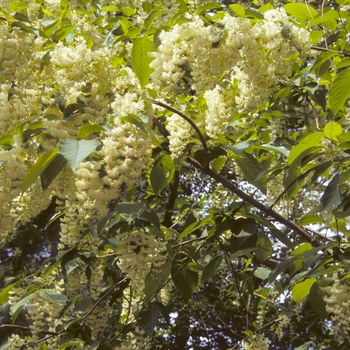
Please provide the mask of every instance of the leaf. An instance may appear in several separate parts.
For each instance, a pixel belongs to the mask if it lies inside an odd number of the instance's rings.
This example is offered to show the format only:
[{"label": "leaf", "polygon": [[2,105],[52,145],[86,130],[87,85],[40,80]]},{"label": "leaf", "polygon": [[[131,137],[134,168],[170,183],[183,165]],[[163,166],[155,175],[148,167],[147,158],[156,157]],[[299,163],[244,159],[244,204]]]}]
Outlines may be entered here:
[{"label": "leaf", "polygon": [[331,123],[327,123],[324,128],[324,136],[332,140],[337,140],[337,136],[341,134],[343,132],[342,127],[339,123],[335,122],[329,122]]},{"label": "leaf", "polygon": [[15,340],[11,340],[7,341],[1,344],[0,349],[1,350],[8,350],[12,344]]},{"label": "leaf", "polygon": [[238,4],[232,4],[228,6],[230,7],[229,8],[234,11],[234,12],[236,16],[244,18],[245,16],[245,9],[242,5]]},{"label": "leaf", "polygon": [[334,80],[330,86],[329,91],[329,101],[330,107],[334,115],[335,115],[344,107],[346,102],[350,95],[350,67],[340,73]]},{"label": "leaf", "polygon": [[43,190],[46,190],[52,182],[64,167],[67,163],[67,161],[62,154],[56,154],[56,155],[50,163],[44,170],[40,175],[41,181],[41,185]]},{"label": "leaf", "polygon": [[272,271],[268,268],[259,266],[259,267],[256,268],[253,273],[254,276],[262,280],[266,280],[269,276],[271,272]]},{"label": "leaf", "polygon": [[131,56],[132,56],[132,67],[136,75],[140,82],[141,87],[144,88],[148,84],[150,76],[153,70],[150,65],[153,59],[148,54],[153,51],[155,51],[154,45],[152,41],[146,37],[142,37],[135,40],[133,44]]},{"label": "leaf", "polygon": [[323,207],[326,212],[331,213],[341,202],[342,201],[340,188],[340,177],[339,173],[336,173],[330,183],[328,185],[320,200]]},{"label": "leaf", "polygon": [[196,9],[196,14],[199,15],[204,14],[202,13],[207,12],[211,10],[220,8],[223,7],[219,4],[215,2],[209,2],[211,3],[206,3],[202,5],[198,6],[197,11]]},{"label": "leaf", "polygon": [[256,243],[256,247],[259,248],[255,250],[255,254],[257,258],[260,262],[262,262],[268,258],[271,255],[273,251],[271,242],[267,235],[264,233],[260,233],[258,236],[257,242]]},{"label": "leaf", "polygon": [[202,274],[201,281],[202,284],[206,283],[216,272],[220,265],[223,259],[223,257],[221,256],[216,256],[218,257],[214,257],[205,267]]},{"label": "leaf", "polygon": [[312,285],[312,286],[310,290],[308,300],[311,305],[313,309],[321,318],[325,319],[329,316],[326,310],[326,304],[323,298],[322,292],[321,291],[320,284],[317,282]]},{"label": "leaf", "polygon": [[262,13],[258,10],[254,8],[247,8],[246,7],[245,12],[246,17],[258,18],[259,19],[264,19],[264,17]]},{"label": "leaf", "polygon": [[313,279],[307,279],[299,283],[292,288],[292,296],[293,300],[297,303],[299,303],[308,295],[310,290],[312,286],[316,281],[316,278],[311,278]]},{"label": "leaf", "polygon": [[68,25],[60,28],[54,31],[51,36],[51,39],[56,42],[59,41],[61,41],[67,37],[72,31],[76,29],[76,26],[72,25]]},{"label": "leaf", "polygon": [[139,315],[139,321],[141,326],[146,333],[151,336],[153,335],[154,328],[156,325],[160,317],[161,313],[161,309],[157,302],[154,302],[150,304],[150,306]]},{"label": "leaf", "polygon": [[304,151],[312,147],[320,146],[319,145],[322,140],[323,140],[324,134],[321,132],[317,132],[319,133],[314,133],[308,134],[301,139],[298,143],[298,144],[294,146],[290,152],[288,159],[288,164],[290,164]]},{"label": "leaf", "polygon": [[15,323],[15,321],[26,303],[30,301],[36,294],[36,292],[35,292],[28,295],[20,300],[11,308],[12,314],[12,322]]},{"label": "leaf", "polygon": [[42,299],[55,302],[62,304],[66,304],[67,300],[68,302],[68,297],[65,295],[57,292],[53,290],[45,289],[43,289],[39,291],[39,295]]},{"label": "leaf", "polygon": [[150,272],[146,277],[145,282],[145,293],[146,297],[144,303],[148,302],[150,299],[154,297],[154,293],[158,291],[163,284],[167,281],[171,272],[172,263],[171,259],[169,259],[160,267],[162,268],[152,268]]},{"label": "leaf", "polygon": [[125,220],[130,223],[130,222],[143,214],[147,207],[145,203],[141,202],[134,203],[125,202],[121,203],[120,203],[116,206],[115,213],[117,213]]},{"label": "leaf", "polygon": [[182,268],[185,262],[181,257],[188,256],[182,253],[177,253],[174,258],[171,271],[172,279],[176,287],[186,302],[188,301],[197,288],[198,284],[198,273],[189,269],[186,267]]},{"label": "leaf", "polygon": [[212,220],[211,216],[207,216],[198,222],[195,222],[186,227],[183,232],[179,235],[177,241],[179,241],[185,237],[189,234],[195,231],[201,227],[212,221]]},{"label": "leaf", "polygon": [[242,172],[245,179],[251,184],[256,187],[265,194],[267,185],[265,181],[261,177],[261,173],[263,172],[263,168],[256,158],[252,155],[245,152],[238,156],[234,156],[235,161]]},{"label": "leaf", "polygon": [[39,157],[37,161],[29,170],[26,176],[23,181],[22,186],[22,192],[25,192],[36,180],[41,173],[45,170],[56,155],[58,151],[57,148],[55,148],[43,154]]},{"label": "leaf", "polygon": [[303,21],[307,21],[314,20],[314,19],[317,15],[317,11],[312,7],[308,5],[300,3],[289,3],[284,6],[285,11],[297,19]]},{"label": "leaf", "polygon": [[8,4],[9,10],[11,12],[16,12],[14,11],[20,12],[20,11],[28,8],[28,4],[24,3],[26,2],[18,1],[13,1]]},{"label": "leaf", "polygon": [[175,167],[172,158],[167,154],[163,154],[155,163],[152,169],[150,174],[150,178],[153,190],[156,196],[170,183],[173,178],[175,170]]},{"label": "leaf", "polygon": [[102,126],[94,124],[83,125],[79,130],[79,137],[84,138],[93,133],[105,132],[106,131]]},{"label": "leaf", "polygon": [[0,305],[3,305],[7,303],[9,299],[9,293],[13,288],[13,284],[10,284],[2,289],[0,293]]},{"label": "leaf", "polygon": [[292,265],[294,261],[298,259],[297,257],[293,256],[287,258],[277,265],[277,267],[270,273],[268,279],[270,284],[271,283],[278,277],[279,273],[280,274],[283,272]]},{"label": "leaf", "polygon": [[69,165],[74,172],[81,162],[93,152],[94,152],[100,143],[96,140],[80,140],[69,138],[70,139],[65,139],[60,142],[59,147],[59,153],[63,155],[66,159]]}]

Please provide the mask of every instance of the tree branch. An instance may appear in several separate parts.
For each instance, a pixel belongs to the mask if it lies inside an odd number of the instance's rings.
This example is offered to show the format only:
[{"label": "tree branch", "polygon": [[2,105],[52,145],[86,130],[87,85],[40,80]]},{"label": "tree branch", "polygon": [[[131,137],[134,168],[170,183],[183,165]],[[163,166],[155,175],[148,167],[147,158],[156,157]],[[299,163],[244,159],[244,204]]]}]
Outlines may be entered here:
[{"label": "tree branch", "polygon": [[209,165],[209,160],[208,156],[209,150],[203,135],[195,123],[185,114],[173,107],[168,105],[167,104],[160,101],[155,100],[151,100],[152,103],[162,107],[178,115],[189,123],[196,132],[203,146],[203,148],[205,152],[206,161],[206,165]]},{"label": "tree branch", "polygon": [[187,161],[204,173],[208,175],[219,182],[230,191],[235,194],[243,200],[250,204],[264,213],[290,229],[309,242],[315,246],[320,246],[321,244],[304,229],[288,219],[251,197],[241,190],[237,188],[234,184],[209,168],[205,167],[196,160],[188,156]]},{"label": "tree branch", "polygon": [[105,298],[119,285],[125,282],[125,281],[129,279],[126,277],[120,281],[118,282],[107,291],[103,296],[98,299],[91,309],[87,312],[83,318],[84,319],[85,319],[91,314],[101,301]]}]

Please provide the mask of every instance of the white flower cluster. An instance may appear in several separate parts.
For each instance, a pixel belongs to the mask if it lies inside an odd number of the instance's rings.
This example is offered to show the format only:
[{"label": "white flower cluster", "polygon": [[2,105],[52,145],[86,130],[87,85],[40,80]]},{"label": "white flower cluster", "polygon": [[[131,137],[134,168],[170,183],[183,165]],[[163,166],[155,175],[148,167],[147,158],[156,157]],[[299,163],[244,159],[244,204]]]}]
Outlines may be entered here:
[{"label": "white flower cluster", "polygon": [[179,157],[181,154],[193,133],[191,125],[185,120],[181,117],[175,114],[167,118],[167,122],[166,128],[169,133],[169,148],[171,152],[171,156],[174,158]]},{"label": "white flower cluster", "polygon": [[334,273],[333,276],[334,283],[330,286],[322,289],[327,293],[328,297],[324,297],[324,301],[326,302],[326,309],[329,314],[331,314],[331,325],[332,333],[340,345],[347,341],[349,342],[350,338],[350,286],[346,283],[340,283],[339,277],[337,273]]},{"label": "white flower cluster", "polygon": [[218,134],[223,133],[229,121],[236,111],[249,112],[258,107],[262,108],[266,104],[278,85],[280,80],[290,75],[295,61],[299,59],[303,60],[310,51],[311,45],[308,32],[290,23],[287,15],[283,9],[277,9],[264,12],[264,20],[252,22],[248,19],[233,17],[227,14],[218,24],[206,25],[201,18],[195,16],[190,22],[174,26],[169,32],[162,32],[159,36],[161,43],[157,52],[152,53],[153,60],[151,66],[154,70],[151,76],[153,83],[165,92],[189,94],[194,89],[198,95],[203,92],[207,103],[207,109],[205,118],[206,132],[212,138],[216,138]]},{"label": "white flower cluster", "polygon": [[152,267],[157,269],[162,267],[165,262],[167,257],[165,253],[166,249],[166,246],[164,242],[156,240],[153,236],[149,235],[142,231],[138,231],[134,232],[126,232],[118,234],[116,238],[118,246],[117,251],[119,255],[119,263],[118,265],[123,272],[131,279],[130,284],[137,292],[144,288],[144,281]]}]

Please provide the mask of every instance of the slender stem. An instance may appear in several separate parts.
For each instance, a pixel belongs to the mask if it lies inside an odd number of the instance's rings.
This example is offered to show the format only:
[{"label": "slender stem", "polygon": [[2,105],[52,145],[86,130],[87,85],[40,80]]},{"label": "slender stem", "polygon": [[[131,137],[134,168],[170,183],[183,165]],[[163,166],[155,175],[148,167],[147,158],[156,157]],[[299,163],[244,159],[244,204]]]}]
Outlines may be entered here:
[{"label": "slender stem", "polygon": [[243,200],[252,205],[267,215],[273,218],[293,231],[315,246],[320,246],[321,244],[304,229],[288,219],[253,198],[235,186],[233,183],[207,167],[203,167],[198,161],[188,156],[187,161],[200,170],[204,173],[208,175],[219,182],[230,191],[235,194]]},{"label": "slender stem", "polygon": [[85,319],[91,314],[101,301],[109,295],[116,287],[124,282],[129,279],[126,277],[124,278],[113,286],[100,298],[97,301],[93,306],[85,315],[83,318]]},{"label": "slender stem", "polygon": [[185,114],[173,107],[163,102],[155,100],[151,100],[153,104],[155,104],[164,108],[178,115],[188,122],[196,132],[203,146],[205,152],[206,162],[206,166],[210,165],[209,164],[209,160],[208,155],[209,152],[207,144],[201,132],[195,123]]},{"label": "slender stem", "polygon": [[327,51],[334,52],[335,52],[345,56],[350,57],[350,53],[345,52],[337,50],[326,48],[325,47],[311,46],[311,49],[316,51],[329,52]]}]

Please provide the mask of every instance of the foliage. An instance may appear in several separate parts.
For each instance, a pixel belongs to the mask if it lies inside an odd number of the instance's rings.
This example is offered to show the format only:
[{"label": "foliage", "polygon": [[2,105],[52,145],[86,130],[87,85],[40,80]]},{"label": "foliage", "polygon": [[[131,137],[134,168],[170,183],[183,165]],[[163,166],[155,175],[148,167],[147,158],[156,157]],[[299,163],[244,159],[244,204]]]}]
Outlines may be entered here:
[{"label": "foliage", "polygon": [[294,349],[349,348],[349,205],[348,183],[350,176],[349,95],[349,0],[339,0],[329,5],[288,1],[284,4],[189,0],[107,1],[66,0],[0,1],[0,234],[3,283],[0,298],[4,315],[2,328],[7,331],[1,349],[171,349],[195,348]]}]

